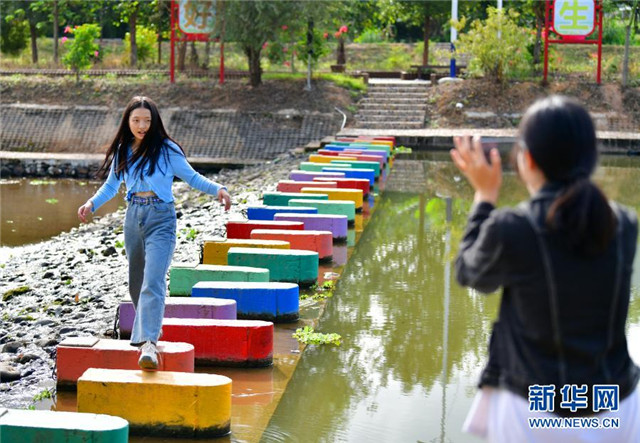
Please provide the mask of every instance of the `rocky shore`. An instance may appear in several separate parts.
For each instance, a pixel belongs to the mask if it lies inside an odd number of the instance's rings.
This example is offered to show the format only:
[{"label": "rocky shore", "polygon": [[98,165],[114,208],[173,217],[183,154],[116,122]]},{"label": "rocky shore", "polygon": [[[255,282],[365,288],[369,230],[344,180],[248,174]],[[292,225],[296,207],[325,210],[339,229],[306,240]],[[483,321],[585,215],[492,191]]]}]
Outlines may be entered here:
[{"label": "rocky shore", "polygon": [[[67,337],[82,336],[112,337],[116,310],[120,302],[129,299],[127,285],[127,261],[124,254],[122,226],[125,210],[120,210],[41,243],[13,249],[10,256],[0,258],[0,390],[0,405],[10,408],[28,408],[43,390],[55,387],[55,346]],[[178,236],[172,264],[198,263],[201,242],[205,239],[225,236],[225,221],[242,219],[248,205],[258,204],[263,191],[274,190],[277,181],[286,178],[288,174],[302,160],[291,152],[260,165],[238,170],[224,170],[208,177],[227,186],[232,196],[233,206],[227,214],[214,198],[193,189],[181,181],[174,184]]]}]

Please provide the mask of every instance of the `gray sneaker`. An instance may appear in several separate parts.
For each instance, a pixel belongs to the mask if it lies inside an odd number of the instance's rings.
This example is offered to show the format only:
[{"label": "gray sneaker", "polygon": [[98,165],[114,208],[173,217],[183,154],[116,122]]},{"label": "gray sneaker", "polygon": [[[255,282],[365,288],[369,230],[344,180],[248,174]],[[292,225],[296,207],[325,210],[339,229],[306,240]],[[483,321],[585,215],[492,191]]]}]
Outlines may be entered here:
[{"label": "gray sneaker", "polygon": [[157,370],[158,366],[158,351],[155,344],[149,341],[142,344],[140,357],[138,362],[139,366],[142,370]]}]

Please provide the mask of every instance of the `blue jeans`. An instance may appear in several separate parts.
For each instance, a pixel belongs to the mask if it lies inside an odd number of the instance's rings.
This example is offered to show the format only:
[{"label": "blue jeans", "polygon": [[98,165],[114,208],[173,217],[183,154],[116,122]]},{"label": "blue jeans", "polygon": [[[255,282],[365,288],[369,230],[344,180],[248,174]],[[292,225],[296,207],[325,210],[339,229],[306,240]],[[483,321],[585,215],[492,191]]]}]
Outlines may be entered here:
[{"label": "blue jeans", "polygon": [[130,202],[126,214],[124,227],[125,247],[129,265],[129,292],[136,311],[131,338],[131,344],[136,345],[149,341],[157,343],[160,335],[164,313],[166,290],[166,275],[170,265],[176,242],[176,216],[173,202],[167,203],[160,201],[147,204],[142,204]]}]

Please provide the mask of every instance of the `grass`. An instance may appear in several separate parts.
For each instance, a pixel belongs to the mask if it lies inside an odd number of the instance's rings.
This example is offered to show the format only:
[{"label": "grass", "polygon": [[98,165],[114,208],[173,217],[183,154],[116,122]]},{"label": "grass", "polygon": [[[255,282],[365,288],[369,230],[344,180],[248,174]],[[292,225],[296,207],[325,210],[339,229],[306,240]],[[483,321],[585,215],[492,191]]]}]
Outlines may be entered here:
[{"label": "grass", "polygon": [[2,301],[7,301],[16,296],[24,294],[32,290],[29,286],[22,286],[17,288],[9,290],[5,292],[4,293],[2,297]]}]

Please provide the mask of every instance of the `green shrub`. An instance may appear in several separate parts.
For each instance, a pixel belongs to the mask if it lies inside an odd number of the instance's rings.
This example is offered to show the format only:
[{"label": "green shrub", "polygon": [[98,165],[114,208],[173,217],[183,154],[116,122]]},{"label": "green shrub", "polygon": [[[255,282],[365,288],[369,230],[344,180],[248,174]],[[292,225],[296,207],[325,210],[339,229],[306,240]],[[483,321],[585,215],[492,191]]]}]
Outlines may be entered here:
[{"label": "green shrub", "polygon": [[7,17],[4,23],[0,24],[0,51],[5,54],[16,56],[27,47],[29,36],[28,21],[11,17]]},{"label": "green shrub", "polygon": [[625,41],[626,31],[624,23],[614,18],[604,19],[603,28],[603,32],[602,36],[603,40],[603,44],[624,45]]},{"label": "green shrub", "polygon": [[[155,48],[157,44],[157,35],[155,31],[149,28],[142,26],[136,26],[136,34],[137,56],[139,61],[144,62],[153,57]],[[128,58],[131,52],[130,33],[126,32],[124,41],[125,49]]]},{"label": "green shrub", "polygon": [[354,41],[356,43],[378,43],[386,41],[386,40],[382,31],[378,29],[374,28],[368,28],[363,31]]},{"label": "green shrub", "polygon": [[99,46],[94,41],[100,37],[100,26],[93,24],[84,24],[73,28],[65,27],[65,33],[71,34],[75,37],[66,44],[67,38],[63,36],[63,43],[67,45],[68,51],[63,59],[63,63],[70,69],[76,73],[76,80],[79,80],[79,74],[81,70],[88,69],[99,56]]},{"label": "green shrub", "polygon": [[[472,23],[470,31],[460,35],[457,46],[458,51],[470,55],[468,71],[476,75],[483,75],[487,78],[500,83],[530,69],[531,63],[531,58],[527,50],[528,43],[531,37],[525,29],[518,27],[516,21],[519,14],[511,8],[505,15],[504,11],[489,7],[488,12],[488,18],[484,21],[477,20]],[[466,21],[464,17],[460,22],[453,24],[457,27],[463,27]]]}]

